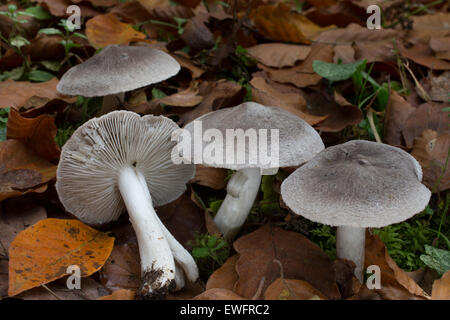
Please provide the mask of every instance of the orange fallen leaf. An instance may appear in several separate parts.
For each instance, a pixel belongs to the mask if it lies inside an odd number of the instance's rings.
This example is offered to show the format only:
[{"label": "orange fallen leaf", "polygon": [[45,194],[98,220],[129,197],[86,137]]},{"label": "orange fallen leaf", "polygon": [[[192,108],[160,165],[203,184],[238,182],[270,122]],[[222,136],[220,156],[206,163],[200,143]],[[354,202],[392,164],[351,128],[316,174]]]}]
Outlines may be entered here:
[{"label": "orange fallen leaf", "polygon": [[261,5],[254,9],[249,16],[256,26],[259,32],[266,37],[277,41],[303,43],[309,44],[317,36],[322,32],[329,29],[334,28],[334,26],[325,27],[321,27],[310,21],[308,18],[292,9],[291,6],[285,3],[279,3],[275,5]]},{"label": "orange fallen leaf", "polygon": [[301,280],[286,279],[278,278],[267,288],[264,294],[264,299],[267,300],[325,300],[327,299],[323,294],[308,283],[308,282]]},{"label": "orange fallen leaf", "polygon": [[26,118],[21,116],[15,109],[11,109],[9,113],[7,125],[7,138],[19,140],[43,158],[49,161],[58,159],[61,151],[55,141],[57,130],[56,126],[54,122],[54,117],[46,114],[41,115],[35,118]]},{"label": "orange fallen leaf", "polygon": [[114,239],[88,226],[77,220],[53,219],[45,219],[19,233],[10,245],[9,254],[9,296],[13,296],[27,290],[53,281],[67,275],[67,268],[72,265],[80,266],[81,277],[89,276],[99,270],[103,265],[112,251]]},{"label": "orange fallen leaf", "polygon": [[97,299],[98,300],[134,300],[136,296],[136,292],[131,290],[123,289],[115,291],[110,295],[104,296],[103,296]]},{"label": "orange fallen leaf", "polygon": [[439,279],[434,281],[432,289],[432,299],[435,300],[450,300],[450,271],[448,271]]},{"label": "orange fallen leaf", "polygon": [[27,101],[34,96],[44,98],[51,100],[56,99],[62,100],[69,103],[73,103],[77,100],[57,93],[56,87],[59,81],[56,77],[46,82],[38,83],[33,83],[22,81],[7,80],[3,82],[0,82],[0,108],[12,107],[18,110],[22,107],[26,105]]},{"label": "orange fallen leaf", "polygon": [[96,49],[103,48],[109,45],[116,44],[125,45],[135,40],[141,40],[146,38],[145,34],[137,31],[130,25],[122,22],[112,13],[99,15],[89,20],[86,24],[86,35],[90,44]]},{"label": "orange fallen leaf", "polygon": [[42,192],[46,190],[46,183],[56,177],[56,166],[40,157],[19,141],[10,139],[0,143],[0,163],[2,164],[0,170],[0,201],[10,197],[14,197],[31,192]]}]

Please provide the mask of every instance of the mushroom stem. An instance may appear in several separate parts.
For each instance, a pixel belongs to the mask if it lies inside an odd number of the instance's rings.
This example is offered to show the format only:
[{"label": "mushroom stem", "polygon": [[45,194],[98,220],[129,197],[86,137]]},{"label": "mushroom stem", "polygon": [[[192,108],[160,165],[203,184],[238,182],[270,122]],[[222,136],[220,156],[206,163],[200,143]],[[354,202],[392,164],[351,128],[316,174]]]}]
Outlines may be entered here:
[{"label": "mushroom stem", "polygon": [[[191,282],[195,282],[198,278],[199,274],[198,268],[195,261],[191,255],[178,241],[170,232],[161,221],[156,214],[156,218],[162,231],[165,236],[173,255],[174,259],[183,270],[187,277]],[[151,200],[150,192],[144,176],[142,174],[138,174],[139,180],[148,198]]]},{"label": "mushroom stem", "polygon": [[355,275],[362,284],[363,280],[363,275],[365,252],[365,238],[366,228],[361,227],[339,226],[337,228],[336,241],[337,257],[340,259],[344,259],[349,260],[354,262],[356,266],[354,273]]},{"label": "mushroom stem", "polygon": [[118,181],[119,189],[128,211],[130,219],[136,234],[138,243],[141,260],[142,284],[140,291],[141,295],[147,298],[159,298],[163,297],[171,290],[175,288],[175,262],[167,239],[158,222],[157,216],[152,204],[151,198],[142,185],[139,176],[140,175],[134,168],[128,167],[121,170]]},{"label": "mushroom stem", "polygon": [[125,101],[125,92],[124,92],[116,94],[104,96],[100,113],[103,115],[116,110],[118,109],[117,107]]},{"label": "mushroom stem", "polygon": [[223,235],[225,239],[229,240],[236,235],[239,230],[244,223],[248,216],[258,193],[261,181],[261,172],[260,168],[246,168],[238,171],[233,174],[227,185],[227,194],[217,214],[213,220]]}]

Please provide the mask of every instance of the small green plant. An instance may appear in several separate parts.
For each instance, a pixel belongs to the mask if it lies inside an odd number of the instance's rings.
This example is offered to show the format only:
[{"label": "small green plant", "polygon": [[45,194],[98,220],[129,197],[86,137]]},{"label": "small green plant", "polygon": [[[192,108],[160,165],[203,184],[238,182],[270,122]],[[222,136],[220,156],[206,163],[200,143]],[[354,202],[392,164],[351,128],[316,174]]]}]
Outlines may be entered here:
[{"label": "small green plant", "polygon": [[11,31],[7,38],[0,33],[0,38],[4,43],[8,45],[21,57],[24,62],[22,66],[16,68],[10,71],[7,71],[0,75],[0,82],[7,79],[18,80],[27,80],[35,82],[44,82],[49,80],[55,76],[47,71],[37,70],[36,66],[32,69],[28,57],[23,53],[22,48],[30,44],[30,41],[25,37],[25,33],[21,25],[29,21],[25,19],[21,19],[21,17],[26,16],[32,17],[41,20],[47,20],[50,16],[42,7],[38,6],[29,8],[24,11],[18,11],[17,6],[15,5],[9,5],[7,11],[0,11],[0,15],[8,16],[13,23]]},{"label": "small green plant", "polygon": [[59,147],[62,147],[72,135],[75,130],[75,128],[71,125],[67,123],[66,123],[60,128],[58,128],[57,133],[55,139],[56,142]]},{"label": "small green plant", "polygon": [[206,233],[202,234],[198,234],[195,239],[194,243],[189,244],[193,247],[192,255],[196,261],[202,278],[208,278],[211,273],[219,267],[223,265],[229,256],[230,252],[229,244],[223,239],[217,236]]},{"label": "small green plant", "polygon": [[58,71],[60,67],[67,63],[71,64],[70,59],[75,56],[71,51],[71,49],[81,46],[75,42],[75,38],[88,39],[85,35],[75,31],[75,27],[72,23],[65,19],[61,19],[58,25],[61,26],[64,31],[56,28],[44,28],[39,30],[39,34],[54,35],[58,35],[63,37],[60,43],[64,46],[65,52],[65,58],[60,62],[58,70],[52,70],[54,71]]},{"label": "small green plant", "polygon": [[308,231],[310,240],[314,242],[333,260],[336,258],[336,240],[335,229],[332,227],[327,225],[323,225],[311,222],[312,226]]},{"label": "small green plant", "polygon": [[11,108],[2,108],[4,109],[0,109],[0,141],[4,141],[6,140],[7,126],[8,116],[10,109]]}]

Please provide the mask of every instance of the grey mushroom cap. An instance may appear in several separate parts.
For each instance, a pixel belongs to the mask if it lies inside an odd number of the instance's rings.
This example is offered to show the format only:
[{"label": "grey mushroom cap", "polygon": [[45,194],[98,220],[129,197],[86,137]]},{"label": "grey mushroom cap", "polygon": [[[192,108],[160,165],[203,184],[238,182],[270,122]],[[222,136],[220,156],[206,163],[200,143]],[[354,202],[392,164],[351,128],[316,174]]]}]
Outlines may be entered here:
[{"label": "grey mushroom cap", "polygon": [[101,52],[82,63],[68,70],[63,76],[57,86],[57,90],[61,93],[67,95],[78,95],[86,97],[91,97],[111,95],[129,91],[165,80],[177,74],[181,68],[178,62],[165,52],[155,49],[147,47],[139,47],[115,45],[111,45],[104,48]]},{"label": "grey mushroom cap", "polygon": [[[215,129],[220,131],[224,139],[223,148],[223,160],[221,164],[213,163],[205,163],[209,166],[238,170],[246,168],[253,168],[270,169],[278,167],[298,166],[310,160],[316,154],[325,148],[320,135],[310,125],[300,118],[287,111],[276,107],[266,106],[253,102],[246,102],[234,107],[221,109],[206,114],[196,119],[185,126],[185,129],[189,131],[192,137],[194,136],[194,121],[201,121],[203,132],[209,129]],[[278,159],[279,165],[275,166],[271,163],[262,162],[260,157],[250,159],[249,139],[246,138],[245,148],[243,151],[245,158],[245,163],[240,163],[227,161],[226,144],[226,133],[227,129],[241,129],[245,132],[249,129],[254,129],[257,133],[261,129],[267,129],[267,155],[271,154],[271,130],[274,129],[279,131],[279,157]],[[190,161],[195,160],[197,150],[195,149],[193,144]],[[237,138],[234,143],[235,146],[234,159],[237,159],[238,154],[237,147]],[[203,149],[211,142],[203,141]],[[261,137],[258,133],[258,144]],[[257,149],[259,152],[259,143]]]},{"label": "grey mushroom cap", "polygon": [[118,186],[118,178],[122,168],[133,166],[145,176],[148,187],[150,191],[154,206],[164,205],[178,198],[186,189],[186,184],[194,175],[196,166],[187,164],[183,165],[175,165],[171,159],[172,148],[177,144],[171,140],[172,131],[180,128],[173,121],[165,117],[148,115],[141,117],[135,113],[127,111],[115,111],[99,118],[92,119],[77,129],[62,149],[61,157],[57,170],[56,190],[62,203],[67,210],[86,223],[101,224],[117,219],[125,208]]},{"label": "grey mushroom cap", "polygon": [[290,175],[281,185],[281,192],[283,199],[292,211],[313,221],[333,226],[370,227],[381,227],[403,221],[422,211],[429,202],[431,192],[421,183],[422,177],[422,171],[418,162],[409,154],[401,149],[384,144],[360,140],[356,140],[328,148],[318,154],[310,161]]}]

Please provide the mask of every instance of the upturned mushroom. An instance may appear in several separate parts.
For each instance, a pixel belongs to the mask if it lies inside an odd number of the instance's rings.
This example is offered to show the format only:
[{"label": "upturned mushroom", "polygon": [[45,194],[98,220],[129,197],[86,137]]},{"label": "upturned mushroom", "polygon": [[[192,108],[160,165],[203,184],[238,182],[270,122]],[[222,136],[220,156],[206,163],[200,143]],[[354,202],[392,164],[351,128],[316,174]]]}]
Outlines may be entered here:
[{"label": "upturned mushroom", "polygon": [[286,178],[281,186],[282,198],[292,211],[312,221],[337,227],[336,246],[338,258],[349,260],[356,264],[355,275],[362,283],[363,277],[365,246],[365,233],[367,227],[382,227],[403,221],[422,211],[429,202],[431,192],[421,183],[422,177],[422,171],[419,163],[408,153],[398,148],[384,144],[361,140],[357,140],[327,148],[318,154],[310,161]]},{"label": "upturned mushroom", "polygon": [[194,176],[195,166],[186,164],[176,166],[171,160],[171,152],[176,143],[171,141],[171,133],[179,128],[173,121],[165,117],[149,115],[142,117],[135,113],[126,111],[115,111],[101,117],[92,119],[77,129],[62,149],[61,157],[57,170],[56,190],[62,203],[67,210],[88,224],[103,224],[117,219],[126,208],[137,238],[141,260],[142,277],[141,296],[148,298],[160,298],[173,289],[182,287],[184,283],[183,272],[190,281],[196,281],[198,277],[198,270],[195,262],[189,253],[171,234],[159,219],[153,207],[163,205],[177,199],[186,189],[186,182]]},{"label": "upturned mushroom", "polygon": [[[227,186],[227,195],[214,219],[215,223],[226,239],[234,237],[246,220],[253,205],[259,189],[262,174],[270,175],[276,173],[279,167],[296,166],[300,165],[311,159],[314,155],[324,149],[324,145],[319,135],[313,128],[300,118],[286,111],[276,107],[271,107],[252,102],[247,102],[240,105],[211,112],[202,116],[185,126],[185,128],[194,138],[191,155],[182,154],[186,160],[199,164],[228,169],[237,170],[230,179]],[[221,137],[225,137],[225,142],[216,146],[215,154],[210,158],[204,157],[203,150],[208,150],[213,135],[217,144]],[[206,140],[199,136],[198,129],[205,132]],[[238,143],[244,141],[244,147]],[[270,151],[270,157],[266,157]],[[247,137],[249,142],[245,143]]]},{"label": "upturned mushroom", "polygon": [[156,83],[163,81],[177,74],[181,68],[178,62],[169,55],[163,51],[147,47],[135,46],[109,45],[103,49],[100,53],[95,55],[84,62],[73,67],[66,72],[58,83],[57,89],[60,93],[73,96],[77,95],[85,97],[98,97],[103,96],[102,114],[114,110],[115,106],[124,102],[125,92],[133,90]]}]

